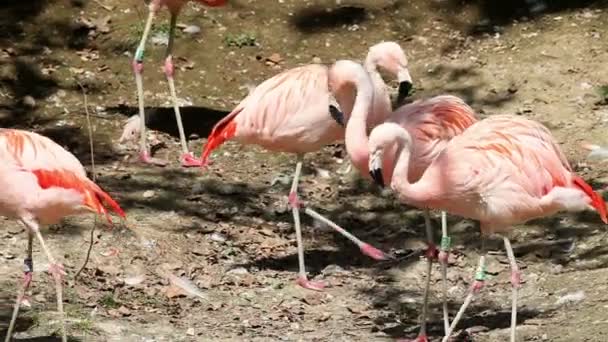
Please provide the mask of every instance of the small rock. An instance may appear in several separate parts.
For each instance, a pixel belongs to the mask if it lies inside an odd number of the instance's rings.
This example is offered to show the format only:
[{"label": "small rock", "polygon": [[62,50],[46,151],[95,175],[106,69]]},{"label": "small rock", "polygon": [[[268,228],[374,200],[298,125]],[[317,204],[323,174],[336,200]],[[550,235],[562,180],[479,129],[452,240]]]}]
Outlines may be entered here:
[{"label": "small rock", "polygon": [[312,62],[316,64],[321,64],[322,62],[321,58],[315,56],[314,58],[313,56]]},{"label": "small rock", "polygon": [[121,315],[125,316],[129,316],[131,315],[131,311],[127,308],[124,306],[120,306],[122,307],[119,307],[118,311]]},{"label": "small rock", "polygon": [[327,170],[319,168],[316,168],[315,171],[318,177],[319,176],[320,178],[324,178],[326,179],[331,178],[330,172]]},{"label": "small rock", "polygon": [[196,34],[200,32],[201,30],[199,26],[195,25],[189,25],[183,29],[183,32],[191,34]]},{"label": "small rock", "polygon": [[144,198],[151,198],[155,196],[155,191],[151,190],[148,190],[144,192],[143,195]]},{"label": "small rock", "polygon": [[273,186],[278,183],[282,185],[286,185],[290,184],[290,176],[282,174],[279,175],[273,178],[270,185]]},{"label": "small rock", "polygon": [[220,233],[215,232],[210,235],[210,238],[212,241],[219,242],[223,243],[224,242],[227,240],[225,236],[224,235]]},{"label": "small rock", "polygon": [[241,275],[247,274],[249,273],[248,270],[243,267],[239,267],[232,269],[226,272],[226,274],[230,274]]},{"label": "small rock", "polygon": [[36,107],[36,103],[35,99],[31,96],[29,95],[27,95],[23,97],[22,100],[23,105],[29,108],[34,108]]},{"label": "small rock", "polygon": [[573,304],[577,303],[585,299],[585,295],[584,291],[580,290],[579,291],[572,293],[570,293],[560,297],[556,302],[556,305]]},{"label": "small rock", "polygon": [[190,336],[195,336],[195,332],[194,328],[188,328],[186,332],[187,335]]},{"label": "small rock", "polygon": [[330,275],[344,272],[344,269],[338,265],[332,264],[329,265],[323,269],[322,274],[325,275]]}]

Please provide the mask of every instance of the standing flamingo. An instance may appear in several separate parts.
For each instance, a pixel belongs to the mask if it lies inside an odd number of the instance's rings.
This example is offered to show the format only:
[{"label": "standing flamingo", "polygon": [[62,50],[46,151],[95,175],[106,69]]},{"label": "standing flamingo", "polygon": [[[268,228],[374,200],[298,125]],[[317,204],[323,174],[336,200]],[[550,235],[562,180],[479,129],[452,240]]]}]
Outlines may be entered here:
[{"label": "standing flamingo", "polygon": [[[412,156],[417,147],[410,133],[397,124],[387,123],[377,126],[371,133],[369,143],[369,168],[376,182],[383,186],[382,162],[387,148],[396,143],[398,154],[391,185],[401,201],[410,205],[427,207],[444,210],[453,214],[480,221],[482,240],[479,267],[470,291],[443,339],[446,342],[475,294],[482,288],[485,278],[485,256],[483,239],[489,234],[509,232],[511,225],[524,223],[530,220],[554,214],[560,211],[578,211],[595,208],[604,223],[608,223],[606,207],[603,199],[580,177],[573,172],[566,158],[548,129],[538,122],[512,115],[495,115],[472,125],[460,135],[454,137],[432,162],[418,180],[411,184],[409,175]],[[509,239],[503,235],[503,240],[511,268],[512,298],[512,308],[510,341],[515,342],[517,310],[517,294],[520,283],[520,274]]]},{"label": "standing flamingo", "polygon": [[32,280],[33,265],[32,256],[33,237],[36,236],[50,263],[49,272],[54,277],[57,294],[57,304],[62,326],[62,341],[67,341],[62,295],[62,278],[65,274],[63,266],[57,262],[46,245],[40,231],[40,225],[57,224],[63,217],[90,211],[106,215],[107,219],[111,222],[110,216],[102,203],[106,203],[112,211],[124,218],[125,214],[118,204],[96,184],[87,178],[85,170],[76,157],[48,138],[32,132],[13,129],[0,129],[0,202],[0,215],[19,220],[26,228],[28,236],[27,255],[24,261],[25,269],[23,284],[17,298],[5,341],[10,341],[21,303]]},{"label": "standing flamingo", "polygon": [[[413,150],[412,161],[408,175],[410,181],[417,181],[426,169],[445,147],[451,139],[460,134],[476,121],[474,110],[459,98],[451,95],[440,95],[429,99],[421,100],[402,106],[392,113],[386,121],[400,126],[408,131],[413,136],[415,149]],[[426,320],[430,282],[430,277],[433,259],[438,258],[442,267],[444,327],[447,333],[449,322],[447,300],[447,265],[451,238],[448,236],[446,214],[442,211],[442,236],[439,253],[435,246],[431,227],[429,210],[423,205],[428,246],[426,254],[427,260],[427,274],[421,319],[421,328],[417,341],[426,341]],[[368,137],[366,132],[369,128],[366,124],[366,117],[357,115],[353,113],[347,125],[345,136],[346,149],[351,161],[362,174],[367,176],[369,172],[368,164],[369,160]],[[396,146],[394,145],[384,159],[383,178],[390,182],[392,178]]]},{"label": "standing flamingo", "polygon": [[[241,143],[258,145],[270,151],[292,153],[297,155],[297,162],[292,185],[288,198],[293,213],[298,250],[299,271],[298,284],[306,289],[321,290],[325,286],[321,283],[308,281],[306,274],[300,224],[299,209],[303,207],[299,201],[297,193],[299,177],[305,153],[317,151],[327,144],[343,139],[345,119],[352,114],[363,115],[369,112],[373,96],[373,87],[369,75],[361,65],[347,60],[341,60],[328,67],[323,65],[313,64],[297,67],[280,73],[261,83],[226,116],[213,127],[202,153],[203,165],[207,164],[211,152],[227,140],[234,139]],[[358,239],[333,223],[328,224],[357,245],[363,253],[379,261],[385,258],[384,253]],[[341,98],[341,103],[348,103],[348,99],[352,100],[351,94],[331,85],[344,83],[347,79],[356,87],[357,93],[353,103],[343,113],[336,105],[335,99]],[[304,212],[317,219],[329,222],[309,208],[304,208]]]},{"label": "standing flamingo", "polygon": [[[170,13],[170,24],[168,45],[166,50],[164,70],[167,79],[175,113],[180,139],[182,149],[181,164],[185,167],[201,166],[200,160],[195,159],[191,152],[189,152],[185,136],[176,94],[174,82],[174,66],[172,60],[173,41],[177,22],[177,17],[180,12],[182,7],[191,0],[151,0],[148,5],[149,9],[149,13],[141,39],[132,64],[135,76],[137,91],[140,121],[140,159],[145,163],[154,164],[160,166],[166,165],[167,161],[151,157],[148,150],[146,139],[146,134],[142,76],[143,68],[143,61],[145,46],[147,39],[153,20],[163,6],[167,7]],[[195,0],[211,7],[221,6],[225,4],[227,0]]]}]

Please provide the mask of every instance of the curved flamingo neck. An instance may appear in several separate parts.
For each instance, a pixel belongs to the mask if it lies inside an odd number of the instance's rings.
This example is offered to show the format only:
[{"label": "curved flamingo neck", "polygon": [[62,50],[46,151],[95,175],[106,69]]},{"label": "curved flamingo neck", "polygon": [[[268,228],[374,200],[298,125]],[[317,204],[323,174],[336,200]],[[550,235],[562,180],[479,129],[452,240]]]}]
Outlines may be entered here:
[{"label": "curved flamingo neck", "polygon": [[374,91],[371,79],[366,71],[364,77],[359,77],[356,83],[356,87],[357,91],[351,115],[346,125],[345,140],[346,149],[351,161],[356,168],[366,176],[368,172],[368,162],[369,154],[368,149],[367,120],[373,103]]},{"label": "curved flamingo neck", "polygon": [[[436,187],[433,185],[439,182],[432,182],[432,184],[428,184],[427,177],[422,176],[416,183],[410,183],[408,175],[411,156],[412,140],[408,132],[404,128],[400,135],[396,136],[394,141],[396,140],[398,144],[397,153],[397,158],[393,172],[391,183],[391,188],[396,192],[399,199],[411,205],[420,206],[424,206],[425,203],[434,198]],[[433,171],[427,168],[427,172]]]}]

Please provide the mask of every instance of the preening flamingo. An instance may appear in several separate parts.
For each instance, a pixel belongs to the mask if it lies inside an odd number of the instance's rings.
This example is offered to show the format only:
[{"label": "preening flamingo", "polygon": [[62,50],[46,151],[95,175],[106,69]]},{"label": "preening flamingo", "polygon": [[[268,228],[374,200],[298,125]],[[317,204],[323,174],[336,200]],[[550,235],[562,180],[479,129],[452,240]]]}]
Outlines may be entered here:
[{"label": "preening flamingo", "polygon": [[382,69],[397,78],[399,84],[398,88],[397,103],[401,103],[408,95],[413,86],[412,79],[408,69],[408,61],[404,51],[396,42],[388,41],[384,41],[374,45],[369,48],[364,64],[366,71],[370,74],[374,87],[374,93],[372,110],[367,117],[367,126],[369,132],[374,127],[383,122],[392,114],[392,106],[388,88],[380,74],[378,69]]},{"label": "preening flamingo", "polygon": [[[397,124],[387,123],[377,126],[370,135],[369,146],[369,168],[376,182],[383,186],[382,169],[384,156],[388,147],[397,144],[398,157],[390,185],[401,201],[410,205],[440,209],[456,215],[480,221],[482,240],[482,251],[477,272],[470,291],[443,339],[446,342],[475,294],[482,288],[485,277],[485,257],[483,240],[485,236],[495,233],[507,233],[512,225],[564,211],[579,211],[592,208],[596,209],[604,223],[608,223],[606,207],[603,199],[580,177],[573,172],[565,156],[548,129],[538,122],[512,115],[494,115],[471,126],[461,134],[453,138],[432,162],[416,182],[410,183],[411,158],[416,148],[415,141],[410,133]],[[517,293],[520,282],[520,274],[508,236],[502,235],[511,268],[512,296],[512,308],[510,341],[516,341]]]},{"label": "preening flamingo", "polygon": [[5,341],[10,341],[21,302],[32,280],[33,265],[32,256],[33,237],[36,236],[49,261],[49,271],[55,280],[58,310],[61,317],[63,342],[67,341],[62,296],[62,277],[65,273],[62,265],[56,261],[46,244],[40,232],[40,225],[56,224],[65,216],[90,212],[105,214],[111,223],[110,217],[104,203],[112,211],[124,218],[125,214],[118,204],[96,184],[87,178],[85,169],[76,157],[48,138],[33,132],[13,129],[0,129],[0,202],[0,215],[19,220],[26,228],[28,236],[27,255],[24,261],[25,269],[23,284],[17,298]]},{"label": "preening flamingo", "polygon": [[[297,190],[304,154],[319,150],[326,145],[344,138],[344,126],[346,118],[352,115],[349,111],[341,111],[335,100],[340,98],[342,103],[347,103],[347,99],[351,99],[351,94],[333,86],[348,80],[356,86],[357,94],[352,107],[352,114],[363,115],[369,112],[373,96],[373,88],[369,75],[360,64],[346,60],[340,60],[330,66],[313,64],[297,67],[280,73],[261,83],[226,116],[215,125],[202,152],[203,165],[207,164],[211,152],[227,140],[232,139],[244,144],[256,144],[270,151],[297,154],[297,162],[292,185],[288,199],[293,212],[298,250],[299,272],[297,283],[307,289],[320,290],[324,287],[322,283],[312,282],[307,279],[304,262],[304,251],[302,243],[299,212],[302,207],[306,213],[327,223],[328,221],[308,207],[304,208],[298,199]],[[363,253],[375,259],[385,259],[384,253],[358,239],[333,223],[329,222],[331,227],[358,245]]]},{"label": "preening flamingo", "polygon": [[[134,70],[137,89],[140,123],[140,158],[142,162],[163,166],[167,164],[167,161],[151,157],[147,146],[146,135],[142,73],[143,71],[143,61],[145,46],[151,27],[153,20],[162,7],[166,6],[170,13],[170,24],[168,45],[166,50],[164,70],[168,83],[179,132],[182,151],[181,160],[182,166],[186,167],[201,166],[200,160],[195,159],[191,152],[189,152],[179,109],[174,82],[174,66],[172,60],[172,55],[173,43],[177,21],[177,17],[183,6],[191,0],[151,0],[148,5],[149,13],[142,36],[134,57],[132,65]],[[194,0],[211,7],[223,5],[228,1],[224,0]]]},{"label": "preening flamingo", "polygon": [[[386,121],[400,126],[408,131],[413,136],[415,148],[412,153],[412,161],[408,175],[410,181],[416,181],[452,138],[460,134],[476,121],[474,110],[459,98],[451,95],[440,95],[428,99],[420,100],[400,107],[389,116]],[[429,210],[424,206],[425,223],[428,242],[427,256],[427,276],[424,295],[424,301],[421,322],[421,328],[418,340],[423,342],[426,338],[426,319],[428,299],[428,293],[433,259],[438,257],[442,267],[444,327],[447,333],[449,326],[447,302],[447,264],[451,238],[448,236],[446,214],[442,211],[442,236],[439,253],[435,247],[430,220]],[[367,130],[371,129],[366,124],[366,117],[353,113],[348,122],[345,135],[346,149],[352,163],[364,176],[368,176],[369,152]],[[396,150],[397,146],[393,144],[383,160],[383,178],[390,182],[392,178]],[[343,88],[349,85],[338,85]]]}]

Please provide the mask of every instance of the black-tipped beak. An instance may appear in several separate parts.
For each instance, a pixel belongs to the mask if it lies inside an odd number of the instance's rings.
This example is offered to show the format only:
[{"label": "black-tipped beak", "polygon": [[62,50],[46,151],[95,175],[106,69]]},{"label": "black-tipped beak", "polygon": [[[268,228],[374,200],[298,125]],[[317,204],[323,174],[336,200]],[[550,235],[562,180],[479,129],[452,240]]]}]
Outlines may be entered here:
[{"label": "black-tipped beak", "polygon": [[408,97],[412,88],[413,88],[413,84],[409,81],[401,81],[399,85],[398,92],[397,103],[401,103],[404,99]]},{"label": "black-tipped beak", "polygon": [[335,106],[330,104],[329,107],[329,111],[330,115],[340,126],[345,127],[345,120],[344,113],[339,109]]},{"label": "black-tipped beak", "polygon": [[369,171],[370,175],[376,184],[383,188],[385,187],[382,171],[382,169],[378,168],[377,169],[373,169]]}]

